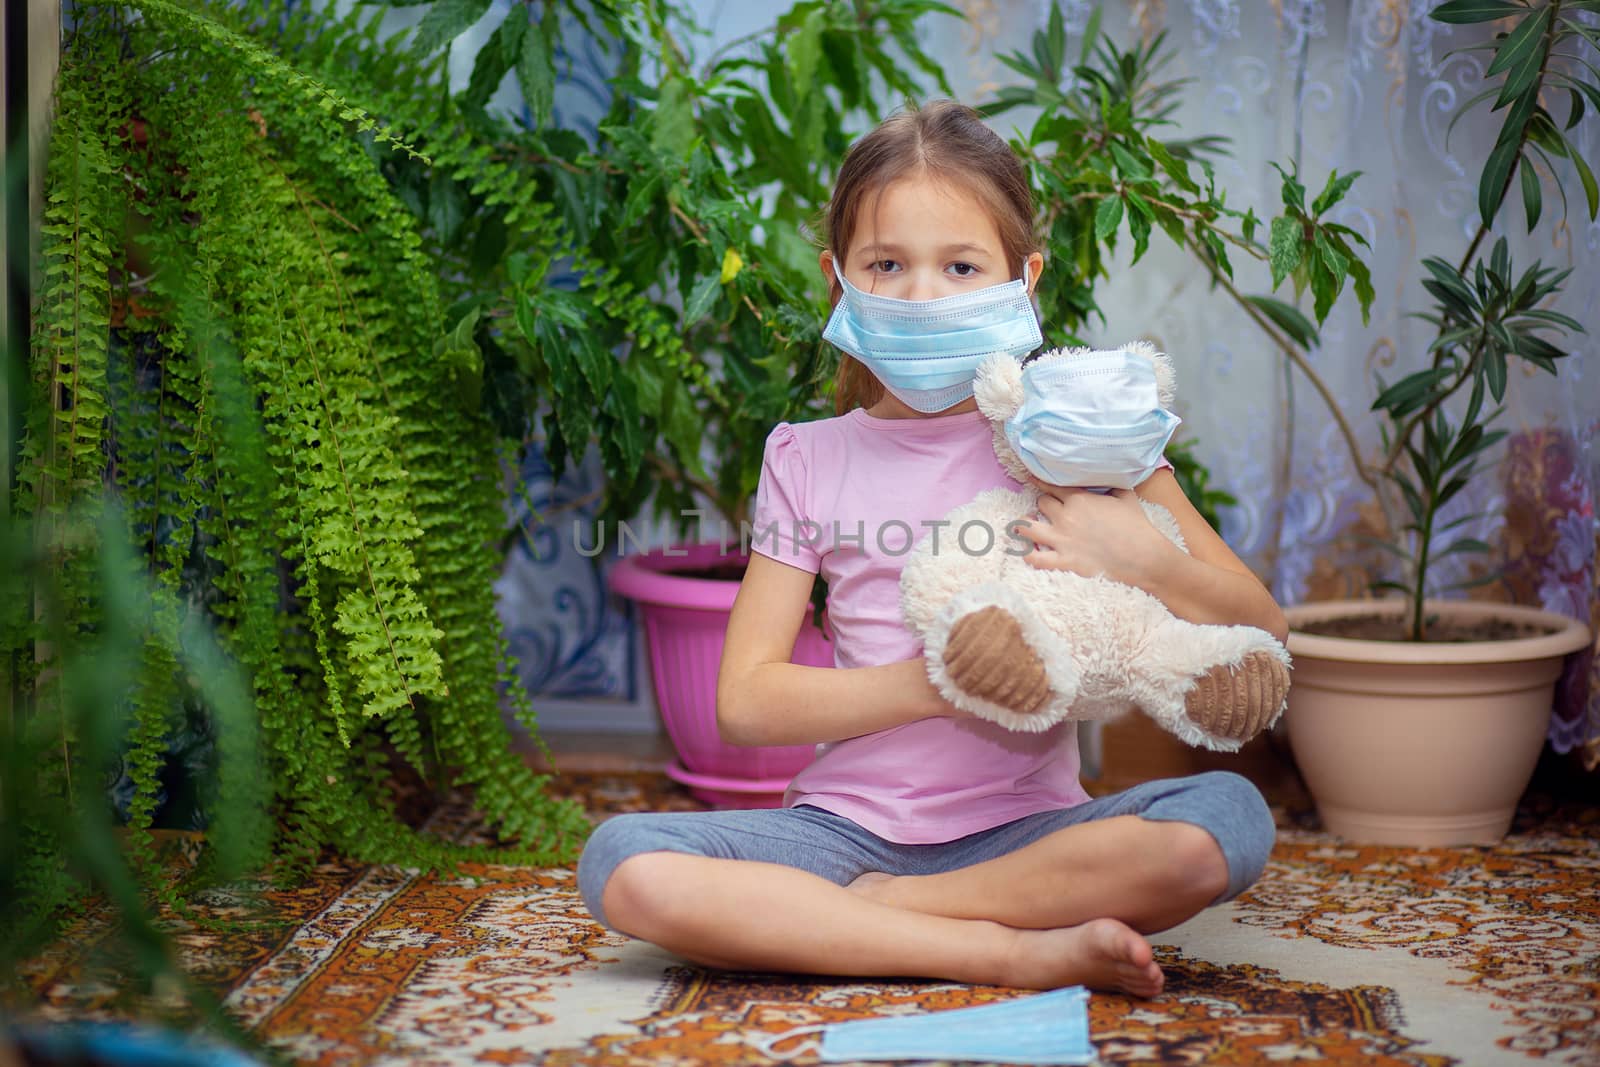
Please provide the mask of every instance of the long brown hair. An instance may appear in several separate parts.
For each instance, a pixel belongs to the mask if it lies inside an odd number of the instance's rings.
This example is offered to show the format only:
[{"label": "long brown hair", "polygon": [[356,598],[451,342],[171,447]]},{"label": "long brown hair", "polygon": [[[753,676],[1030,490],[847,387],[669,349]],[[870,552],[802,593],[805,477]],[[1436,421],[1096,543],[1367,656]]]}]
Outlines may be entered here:
[{"label": "long brown hair", "polygon": [[[853,145],[842,162],[824,218],[824,241],[837,260],[848,250],[866,200],[903,177],[923,173],[951,183],[974,195],[993,217],[1013,277],[1019,275],[1028,256],[1040,249],[1033,226],[1034,212],[1030,186],[1020,161],[1005,141],[985,125],[974,109],[950,100],[938,100],[921,107],[911,105],[887,119]],[[857,359],[842,353],[835,389],[835,413],[842,414],[856,406],[870,406],[882,398],[882,385]],[[836,279],[830,281],[830,303],[836,303],[842,294]]]}]

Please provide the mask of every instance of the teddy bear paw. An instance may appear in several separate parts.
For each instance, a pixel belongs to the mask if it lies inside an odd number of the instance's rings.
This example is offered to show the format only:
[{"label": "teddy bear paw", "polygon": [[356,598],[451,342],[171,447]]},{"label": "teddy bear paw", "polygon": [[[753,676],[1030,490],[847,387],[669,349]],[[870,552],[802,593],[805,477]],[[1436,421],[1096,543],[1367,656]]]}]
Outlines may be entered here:
[{"label": "teddy bear paw", "polygon": [[1282,708],[1289,686],[1289,669],[1281,660],[1266,651],[1248,653],[1238,666],[1218,665],[1200,675],[1185,698],[1185,716],[1199,729],[1213,738],[1240,742],[1250,739],[1273,722]]},{"label": "teddy bear paw", "polygon": [[1025,639],[1022,627],[1014,616],[1002,608],[990,606],[967,613],[954,623],[944,646],[943,661],[948,678],[964,693],[1021,714],[1034,714],[1042,709],[1050,697],[1050,682],[1042,660]]}]

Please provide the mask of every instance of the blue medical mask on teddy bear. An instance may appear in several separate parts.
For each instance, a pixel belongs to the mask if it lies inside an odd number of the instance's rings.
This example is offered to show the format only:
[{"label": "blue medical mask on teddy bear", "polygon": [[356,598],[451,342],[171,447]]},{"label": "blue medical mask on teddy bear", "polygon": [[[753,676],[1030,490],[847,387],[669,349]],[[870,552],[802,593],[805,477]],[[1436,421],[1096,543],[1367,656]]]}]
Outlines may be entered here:
[{"label": "blue medical mask on teddy bear", "polygon": [[1162,407],[1155,366],[1148,358],[1121,349],[1066,359],[1035,362],[1022,368],[1023,404],[1002,426],[1006,440],[1027,469],[1041,480],[1051,485],[1132,489],[1159,468],[1166,445],[1182,420]]},{"label": "blue medical mask on teddy bear", "polygon": [[1079,985],[982,1006],[902,1016],[882,1017],[795,1029],[760,1040],[757,1045],[770,1058],[787,1060],[806,1052],[810,1042],[781,1053],[775,1047],[803,1034],[822,1033],[815,1049],[822,1062],[938,1060],[1065,1065],[1082,1065],[1097,1062],[1087,1020],[1088,991]]},{"label": "blue medical mask on teddy bear", "polygon": [[926,301],[910,301],[863,292],[845,279],[835,259],[834,270],[843,291],[823,331],[823,338],[861,361],[888,390],[913,409],[926,414],[941,411],[971,397],[977,368],[989,355],[1000,351],[1018,359],[1042,345],[1042,334],[1029,296],[1027,263],[1022,279]]}]

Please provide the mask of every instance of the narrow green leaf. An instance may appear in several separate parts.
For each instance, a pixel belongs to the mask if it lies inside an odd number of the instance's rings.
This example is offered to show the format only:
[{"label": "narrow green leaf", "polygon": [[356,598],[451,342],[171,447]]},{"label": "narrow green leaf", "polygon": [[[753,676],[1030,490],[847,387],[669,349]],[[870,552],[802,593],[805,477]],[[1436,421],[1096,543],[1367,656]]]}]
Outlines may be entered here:
[{"label": "narrow green leaf", "polygon": [[1514,139],[1497,145],[1486,162],[1481,176],[1479,192],[1480,215],[1485,226],[1491,226],[1501,204],[1511,170],[1518,157],[1519,141]]},{"label": "narrow green leaf", "polygon": [[1300,264],[1302,256],[1303,225],[1296,217],[1280,216],[1272,220],[1269,243],[1269,261],[1274,291]]},{"label": "narrow green leaf", "polygon": [[1528,232],[1532,233],[1540,216],[1542,203],[1539,179],[1529,159],[1524,155],[1519,163],[1521,189],[1524,205]]},{"label": "narrow green leaf", "polygon": [[611,417],[620,449],[619,467],[607,474],[618,479],[632,479],[642,460],[644,443],[639,410],[632,380],[620,377],[603,401],[602,410]]},{"label": "narrow green leaf", "polygon": [[1096,210],[1095,223],[1095,236],[1097,241],[1104,241],[1115,232],[1122,219],[1124,210],[1121,196],[1107,196],[1101,201]]},{"label": "narrow green leaf", "polygon": [[1353,287],[1361,309],[1363,325],[1370,325],[1370,309],[1375,299],[1375,290],[1372,284],[1369,269],[1359,258],[1352,256],[1350,263],[1350,273],[1353,280]]},{"label": "narrow green leaf", "polygon": [[[1051,61],[1048,39],[1044,29],[1034,31],[1030,43],[1035,63],[1038,69],[1046,79],[1050,79],[1055,66]],[[1052,14],[1059,16],[1059,10],[1052,4]]]},{"label": "narrow green leaf", "polygon": [[1430,17],[1441,22],[1457,24],[1484,22],[1521,13],[1527,10],[1520,5],[1506,0],[1449,0],[1429,12]]},{"label": "narrow green leaf", "polygon": [[1512,351],[1550,373],[1556,373],[1555,361],[1567,358],[1570,353],[1537,336],[1519,333],[1514,335],[1514,346]]},{"label": "narrow green leaf", "polygon": [[1479,307],[1476,297],[1465,280],[1449,263],[1437,257],[1427,257],[1421,262],[1440,285],[1456,296],[1460,303],[1472,312],[1476,312]]},{"label": "narrow green leaf", "polygon": [[630,227],[649,214],[656,203],[664,181],[664,177],[661,171],[652,171],[647,173],[637,174],[629,184],[621,222],[623,227]]},{"label": "narrow green leaf", "polygon": [[721,291],[720,275],[716,273],[707,273],[699,279],[685,303],[684,316],[684,325],[691,325],[703,318],[717,298]]},{"label": "narrow green leaf", "polygon": [[1295,209],[1304,213],[1305,188],[1295,175],[1285,171],[1275,163],[1270,164],[1279,172],[1282,178],[1281,195],[1283,206]]},{"label": "narrow green leaf", "polygon": [[1134,240],[1132,261],[1137,262],[1147,249],[1151,228],[1152,211],[1147,203],[1130,189],[1126,194],[1130,209],[1127,213],[1129,230]]},{"label": "narrow green leaf", "polygon": [[1519,318],[1533,319],[1554,324],[1575,332],[1585,332],[1584,327],[1576,320],[1562,313],[1546,309],[1531,309],[1520,313]]},{"label": "narrow green leaf", "polygon": [[818,91],[814,78],[821,53],[821,41],[823,32],[827,24],[828,10],[820,5],[807,15],[796,32],[785,39],[784,46],[792,85],[801,93]]},{"label": "narrow green leaf", "polygon": [[1490,271],[1501,279],[1508,279],[1512,273],[1509,245],[1504,236],[1497,238],[1491,251],[1490,262]]},{"label": "narrow green leaf", "polygon": [[1315,237],[1315,246],[1321,258],[1327,265],[1334,277],[1336,291],[1343,286],[1349,270],[1349,258],[1337,249],[1324,233],[1319,228]]},{"label": "narrow green leaf", "polygon": [[1475,326],[1470,326],[1444,332],[1426,349],[1429,354],[1439,349],[1459,346],[1477,335],[1479,329]]},{"label": "narrow green leaf", "polygon": [[1314,259],[1310,275],[1310,281],[1314,300],[1313,313],[1318,325],[1324,323],[1338,293],[1338,285],[1332,272],[1319,256]]},{"label": "narrow green leaf", "polygon": [[1470,457],[1482,451],[1486,446],[1482,424],[1466,425],[1464,430],[1451,449],[1444,461],[1445,468],[1452,469]]},{"label": "narrow green leaf", "polygon": [[664,80],[661,86],[651,137],[651,145],[680,159],[687,159],[695,134],[692,93],[684,78],[671,77]]},{"label": "narrow green leaf", "polygon": [[1172,155],[1166,145],[1153,138],[1146,140],[1146,146],[1151,155],[1167,174],[1185,191],[1198,195],[1200,191],[1198,184],[1190,176],[1187,162]]},{"label": "narrow green leaf", "polygon": [[431,54],[441,46],[452,41],[477,22],[490,8],[492,0],[438,0],[425,14],[416,26],[413,47],[421,56]]},{"label": "narrow green leaf", "polygon": [[1407,479],[1396,477],[1395,481],[1401,490],[1402,495],[1413,518],[1419,527],[1424,526],[1427,511],[1420,493],[1416,487]]},{"label": "narrow green leaf", "polygon": [[512,12],[494,31],[476,56],[468,87],[463,94],[463,101],[470,107],[482,107],[497,88],[512,65],[515,52],[507,52],[507,38],[516,34],[515,27],[525,25],[525,21],[519,17],[520,9]]},{"label": "narrow green leaf", "polygon": [[1060,4],[1051,4],[1051,12],[1048,24],[1048,69],[1053,72],[1060,72],[1065,64],[1066,45],[1064,24]]},{"label": "narrow green leaf", "polygon": [[1454,498],[1465,488],[1468,483],[1466,477],[1458,476],[1453,478],[1439,490],[1432,503],[1433,509],[1437,511]]},{"label": "narrow green leaf", "polygon": [[1507,379],[1506,359],[1502,351],[1489,351],[1484,354],[1483,370],[1490,393],[1497,404],[1503,400]]},{"label": "narrow green leaf", "polygon": [[1148,164],[1143,160],[1136,157],[1117,141],[1111,141],[1108,146],[1119,170],[1124,176],[1132,179],[1147,178],[1151,176],[1152,172]]},{"label": "narrow green leaf", "polygon": [[1282,329],[1294,340],[1304,348],[1310,349],[1318,343],[1319,336],[1316,328],[1297,308],[1269,296],[1252,295],[1245,297],[1248,301],[1262,310],[1275,325]]},{"label": "narrow green leaf", "polygon": [[1568,154],[1578,172],[1581,183],[1584,189],[1590,218],[1592,222],[1600,209],[1600,189],[1597,185],[1595,175],[1581,153],[1573,146]]},{"label": "narrow green leaf", "polygon": [[[1600,87],[1588,81],[1574,78],[1561,71],[1552,70],[1547,73],[1554,80],[1567,84],[1569,91],[1577,91],[1587,98],[1590,105],[1600,111]],[[1595,41],[1595,48],[1600,49],[1600,38]]]},{"label": "narrow green leaf", "polygon": [[[528,25],[521,35],[521,46],[517,53],[515,65],[518,81],[536,128],[545,129],[552,121],[555,77],[553,56],[546,30],[540,25]],[[519,18],[520,6],[514,4],[510,18]]]},{"label": "narrow green leaf", "polygon": [[1080,52],[1079,65],[1087,64],[1091,50],[1099,37],[1102,9],[1097,4],[1093,9],[1085,29]]},{"label": "narrow green leaf", "polygon": [[1463,537],[1453,542],[1443,550],[1433,553],[1436,559],[1453,554],[1466,552],[1477,553],[1486,553],[1491,551],[1491,546],[1481,540],[1469,537]]},{"label": "narrow green leaf", "polygon": [[1373,403],[1371,410],[1387,410],[1396,415],[1403,415],[1420,407],[1430,399],[1434,388],[1449,376],[1449,372],[1442,368],[1430,368],[1410,374],[1383,390]]},{"label": "narrow green leaf", "polygon": [[1240,221],[1241,225],[1241,234],[1246,242],[1253,242],[1255,229],[1259,224],[1259,219],[1255,216],[1252,208],[1247,210],[1244,216]]},{"label": "narrow green leaf", "polygon": [[694,407],[691,391],[681,382],[674,379],[664,390],[662,400],[662,435],[672,447],[679,462],[694,476],[704,478],[706,473],[700,456],[705,424],[704,416]]},{"label": "narrow green leaf", "polygon": [[617,363],[614,354],[603,345],[593,330],[580,328],[571,334],[576,338],[575,353],[579,368],[593,396],[602,397],[610,387]]},{"label": "narrow green leaf", "polygon": [[1351,185],[1363,172],[1353,171],[1343,176],[1338,175],[1337,169],[1330,171],[1327,183],[1312,205],[1312,214],[1320,216],[1326,209],[1339,202]]},{"label": "narrow green leaf", "polygon": [[1547,5],[1529,13],[1511,32],[1499,46],[1495,57],[1484,77],[1491,77],[1503,71],[1509,71],[1495,106],[1500,108],[1527,90],[1535,79],[1542,64],[1545,50],[1545,33],[1551,17],[1551,9]]},{"label": "narrow green leaf", "polygon": [[1491,572],[1478,577],[1452,583],[1445,587],[1445,591],[1464,590],[1488,585],[1500,580],[1504,575],[1504,568],[1496,568]]}]

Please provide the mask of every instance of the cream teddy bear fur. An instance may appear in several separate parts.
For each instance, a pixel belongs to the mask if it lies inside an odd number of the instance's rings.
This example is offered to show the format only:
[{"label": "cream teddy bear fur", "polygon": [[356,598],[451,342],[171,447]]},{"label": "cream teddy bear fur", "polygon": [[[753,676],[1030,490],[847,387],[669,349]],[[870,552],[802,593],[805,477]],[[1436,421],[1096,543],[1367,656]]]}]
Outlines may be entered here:
[{"label": "cream teddy bear fur", "polygon": [[[979,407],[994,426],[994,450],[1025,490],[991,489],[945,516],[953,532],[974,521],[996,534],[986,552],[981,544],[935,550],[927,538],[911,554],[901,576],[902,609],[909,628],[922,640],[929,677],[948,701],[976,715],[1019,731],[1041,731],[1063,720],[1112,720],[1138,707],[1168,731],[1189,744],[1230,752],[1276,721],[1287,699],[1289,656],[1278,640],[1255,627],[1197,624],[1175,617],[1158,599],[1143,590],[1104,578],[1030,566],[1020,553],[1032,543],[1006,532],[1014,521],[1036,515],[1039,492],[1005,438],[1002,424],[1023,404],[1025,371],[1014,359],[998,354],[981,367],[974,387]],[[1173,396],[1171,362],[1147,343],[1125,348],[1154,360],[1162,407],[1169,407]],[[1144,511],[1158,529],[1187,552],[1175,518],[1167,509],[1144,500]],[[1073,359],[1090,349],[1048,351],[1035,362]]]}]

